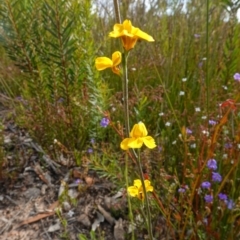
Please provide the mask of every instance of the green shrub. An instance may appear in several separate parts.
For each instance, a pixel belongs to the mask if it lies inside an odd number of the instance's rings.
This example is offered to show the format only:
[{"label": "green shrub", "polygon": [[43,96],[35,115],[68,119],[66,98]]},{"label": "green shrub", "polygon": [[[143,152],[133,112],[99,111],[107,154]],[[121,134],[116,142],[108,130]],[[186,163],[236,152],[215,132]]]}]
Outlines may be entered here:
[{"label": "green shrub", "polygon": [[93,42],[91,30],[93,25],[93,21],[91,13],[91,1],[65,1],[51,0],[47,1],[41,0],[39,1],[5,0],[1,2],[0,7],[2,32],[0,40],[11,60],[21,69],[20,84],[20,102],[18,122],[27,127],[42,144],[47,147],[51,145],[55,138],[71,150],[76,149],[82,150],[85,145],[87,139],[89,139],[89,135],[94,135],[98,127],[101,114],[96,106],[101,109],[104,105],[103,86],[99,79],[98,75],[93,72],[94,53]]}]

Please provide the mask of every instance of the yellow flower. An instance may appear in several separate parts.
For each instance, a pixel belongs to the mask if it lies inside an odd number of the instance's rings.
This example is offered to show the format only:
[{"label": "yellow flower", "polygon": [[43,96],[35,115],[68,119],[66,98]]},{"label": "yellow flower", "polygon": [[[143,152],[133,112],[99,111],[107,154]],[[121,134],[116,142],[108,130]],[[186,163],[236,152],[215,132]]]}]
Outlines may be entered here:
[{"label": "yellow flower", "polygon": [[[140,179],[136,179],[135,181],[134,179],[134,183],[133,185],[135,186],[129,186],[128,188],[128,192],[130,196],[140,198],[138,199],[143,200],[144,198],[144,196],[142,184]],[[146,189],[146,192],[153,192],[153,186],[151,186],[151,182],[148,180],[144,180],[144,184]]]},{"label": "yellow flower", "polygon": [[147,136],[148,134],[147,130],[144,124],[145,123],[139,122],[137,125],[136,123],[130,133],[130,138],[126,138],[122,141],[120,145],[121,149],[126,150],[127,150],[130,148],[141,148],[143,144],[144,143],[147,147],[151,149],[156,147],[155,141],[154,140],[151,136]]},{"label": "yellow flower", "polygon": [[112,68],[112,71],[116,74],[120,75],[119,63],[120,65],[122,58],[121,52],[117,51],[112,54],[112,59],[105,57],[100,57],[96,58],[95,63],[95,67],[96,65],[97,70],[102,71],[100,70],[105,70],[107,68]]},{"label": "yellow flower", "polygon": [[125,49],[128,51],[134,47],[138,39],[142,39],[147,41],[152,42],[154,41],[153,37],[142,31],[138,28],[135,28],[132,24],[130,20],[126,20],[122,23],[124,24],[115,24],[114,26],[114,30],[108,34],[110,35],[108,36],[115,38],[121,37],[122,42]]}]

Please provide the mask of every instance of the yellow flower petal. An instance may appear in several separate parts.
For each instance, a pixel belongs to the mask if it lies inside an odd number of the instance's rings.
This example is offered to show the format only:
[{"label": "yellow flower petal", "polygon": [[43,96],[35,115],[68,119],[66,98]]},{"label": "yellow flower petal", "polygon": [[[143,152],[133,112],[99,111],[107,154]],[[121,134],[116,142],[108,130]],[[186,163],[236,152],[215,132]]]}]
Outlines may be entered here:
[{"label": "yellow flower petal", "polygon": [[[135,181],[134,179],[134,186],[132,186],[128,187],[128,192],[130,196],[140,198],[138,199],[143,200],[144,198],[143,188],[142,183],[140,179],[136,179]],[[153,190],[153,186],[151,186],[151,182],[148,180],[144,180],[144,184],[146,189],[146,192],[152,192]]]},{"label": "yellow flower petal", "polygon": [[155,41],[152,36],[151,36],[137,28],[135,33],[133,34],[136,36],[141,39],[151,42],[154,42]]},{"label": "yellow flower petal", "polygon": [[141,180],[140,179],[136,179],[135,181],[134,179],[134,184],[133,185],[139,189],[142,185]]},{"label": "yellow flower petal", "polygon": [[122,57],[122,56],[121,52],[117,51],[112,54],[112,58],[113,66],[117,66],[121,63]]},{"label": "yellow flower petal", "polygon": [[122,23],[124,24],[115,24],[114,27],[113,31],[109,33],[109,36],[112,37],[116,38],[121,37],[122,42],[124,47],[127,51],[133,48],[135,45],[138,39],[142,39],[151,42],[155,41],[154,40],[151,36],[144,32],[139,29],[140,28],[135,28],[132,24],[130,20],[126,20]]},{"label": "yellow flower petal", "polygon": [[133,28],[134,28],[132,25],[131,21],[129,20],[125,20],[122,25],[123,25],[123,29],[130,33],[131,33]]},{"label": "yellow flower petal", "polygon": [[144,144],[150,149],[152,149],[156,147],[156,145],[155,141],[151,136],[147,136],[147,137],[142,138]]},{"label": "yellow flower petal", "polygon": [[148,186],[150,187],[146,188],[146,191],[149,192],[153,192],[154,188],[153,190],[153,186]]},{"label": "yellow flower petal", "polygon": [[144,179],[144,184],[146,188],[151,185],[151,183],[147,178],[145,181]]},{"label": "yellow flower petal", "polygon": [[136,179],[135,181],[134,179],[134,185],[137,190],[137,194],[135,196],[139,198],[141,200],[145,199],[144,198],[143,190],[142,185],[142,183],[140,179]]},{"label": "yellow flower petal", "polygon": [[148,191],[153,192],[153,186],[151,186],[151,182],[148,180],[144,180],[145,188],[146,188],[146,192],[150,192]]},{"label": "yellow flower petal", "polygon": [[112,71],[116,74],[120,75],[120,69],[118,65],[121,63],[122,57],[121,52],[117,51],[112,54],[112,61],[110,58],[104,57],[98,57],[95,61],[95,65],[97,69],[98,70],[100,71],[105,69],[108,68],[112,68]]},{"label": "yellow flower petal", "polygon": [[128,147],[131,148],[135,148],[133,149],[137,148],[141,148],[143,144],[143,142],[142,138],[130,138],[128,142]]},{"label": "yellow flower petal", "polygon": [[134,186],[130,186],[129,188],[128,186],[128,192],[130,196],[134,197],[138,196],[138,188]]},{"label": "yellow flower petal", "polygon": [[139,123],[134,125],[130,133],[130,138],[127,138],[122,141],[120,145],[121,149],[126,150],[127,150],[130,148],[141,148],[143,144],[144,143],[148,148],[152,149],[156,147],[156,145],[155,141],[151,136],[147,136],[148,133],[144,123],[140,122]]},{"label": "yellow flower petal", "polygon": [[113,63],[111,59],[106,57],[98,57],[97,59],[96,57],[95,64],[95,65],[97,69],[98,70],[100,71],[105,69],[108,68],[112,67],[113,65]]},{"label": "yellow flower petal", "polygon": [[144,124],[145,123],[140,122],[137,124],[135,124],[131,132],[130,133],[130,137],[139,138],[139,137],[143,137],[147,136],[148,133],[146,128]]},{"label": "yellow flower petal", "polygon": [[121,149],[124,150],[128,150],[129,149],[128,144],[130,138],[125,138],[120,144]]},{"label": "yellow flower petal", "polygon": [[115,24],[114,26],[114,30],[111,32],[109,34],[110,37],[117,38],[123,36],[123,28],[122,24]]}]

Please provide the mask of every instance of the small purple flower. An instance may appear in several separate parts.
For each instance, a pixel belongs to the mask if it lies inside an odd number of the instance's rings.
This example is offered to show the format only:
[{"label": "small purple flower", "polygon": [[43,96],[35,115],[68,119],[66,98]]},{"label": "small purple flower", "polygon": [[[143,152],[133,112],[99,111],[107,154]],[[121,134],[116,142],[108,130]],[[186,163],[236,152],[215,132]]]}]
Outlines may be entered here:
[{"label": "small purple flower", "polygon": [[215,172],[212,172],[212,181],[215,182],[221,182],[222,181],[222,177],[219,173]]},{"label": "small purple flower", "polygon": [[211,183],[207,181],[203,182],[202,182],[201,186],[204,190],[205,189],[211,188]]},{"label": "small purple flower", "polygon": [[185,191],[189,188],[188,185],[181,185],[183,186],[179,188],[178,191],[180,193],[182,193],[187,192]]},{"label": "small purple flower", "polygon": [[232,143],[227,143],[223,146],[227,149],[231,149],[233,147]]},{"label": "small purple flower", "polygon": [[207,203],[212,203],[213,201],[213,196],[211,195],[205,195],[204,198]]},{"label": "small purple flower", "polygon": [[81,183],[83,181],[80,179],[76,179],[75,182],[77,184]]},{"label": "small purple flower", "polygon": [[22,101],[24,99],[20,96],[17,96],[15,99],[18,101]]},{"label": "small purple flower", "polygon": [[198,63],[198,67],[201,68],[202,68],[203,64],[202,60],[201,62]]},{"label": "small purple flower", "polygon": [[227,208],[230,210],[232,210],[234,206],[234,201],[231,199],[229,199],[227,203]]},{"label": "small purple flower", "polygon": [[217,163],[215,159],[209,159],[207,163],[207,165],[208,169],[215,170],[217,169]]},{"label": "small purple flower", "polygon": [[209,120],[209,125],[215,126],[217,123],[217,122],[213,120]]},{"label": "small purple flower", "polygon": [[57,101],[57,103],[63,103],[64,102],[64,98],[60,97]]},{"label": "small purple flower", "polygon": [[235,73],[233,77],[234,79],[235,80],[239,82],[240,82],[240,73]]},{"label": "small purple flower", "polygon": [[93,149],[91,148],[90,148],[86,151],[90,154],[93,153]]},{"label": "small purple flower", "polygon": [[93,138],[91,138],[90,141],[91,144],[94,144],[95,143],[95,139]]},{"label": "small purple flower", "polygon": [[186,189],[181,187],[181,188],[178,189],[178,192],[181,193],[185,193],[186,191]]},{"label": "small purple flower", "polygon": [[100,123],[101,126],[105,128],[108,126],[110,122],[108,118],[104,117],[104,119],[103,117]]},{"label": "small purple flower", "polygon": [[194,34],[195,39],[196,38],[200,38],[202,36],[199,34]]},{"label": "small purple flower", "polygon": [[208,224],[208,220],[209,219],[205,218],[204,217],[203,222],[206,226]]},{"label": "small purple flower", "polygon": [[218,196],[220,200],[226,201],[227,199],[227,195],[223,193],[219,193]]},{"label": "small purple flower", "polygon": [[192,130],[188,128],[186,128],[186,133],[190,135],[191,133],[192,135]]},{"label": "small purple flower", "polygon": [[158,152],[162,152],[163,149],[162,146],[159,145],[158,148]]}]

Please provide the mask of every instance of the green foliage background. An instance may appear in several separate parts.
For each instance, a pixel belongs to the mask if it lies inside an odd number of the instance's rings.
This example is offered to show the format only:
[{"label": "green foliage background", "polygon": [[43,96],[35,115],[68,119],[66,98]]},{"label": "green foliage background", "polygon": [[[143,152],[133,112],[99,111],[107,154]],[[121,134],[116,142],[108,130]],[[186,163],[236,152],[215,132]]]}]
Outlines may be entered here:
[{"label": "green foliage background", "polygon": [[91,30],[93,25],[93,17],[91,14],[91,1],[60,1],[56,0],[42,1],[25,1],[17,0],[15,1],[2,1],[0,5],[1,11],[1,36],[0,40],[8,55],[15,65],[21,69],[21,74],[13,81],[18,81],[18,92],[22,99],[22,104],[19,110],[21,116],[18,120],[25,126],[32,130],[35,136],[47,147],[52,143],[55,138],[72,150],[75,149],[82,149],[90,135],[95,135],[91,129],[96,128],[100,118],[100,113],[95,109],[97,103],[101,109],[104,105],[104,100],[102,97],[102,92],[103,85],[99,80],[98,73],[93,70],[94,56],[94,43]]}]

